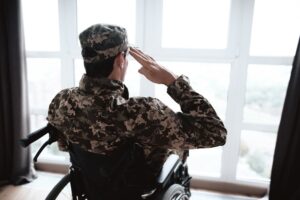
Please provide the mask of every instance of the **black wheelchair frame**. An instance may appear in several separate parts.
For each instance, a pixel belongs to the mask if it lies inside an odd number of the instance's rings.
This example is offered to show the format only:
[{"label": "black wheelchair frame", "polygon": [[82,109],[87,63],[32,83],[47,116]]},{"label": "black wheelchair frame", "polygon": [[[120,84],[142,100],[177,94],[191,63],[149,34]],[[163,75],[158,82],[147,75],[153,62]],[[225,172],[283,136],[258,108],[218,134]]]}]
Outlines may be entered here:
[{"label": "black wheelchair frame", "polygon": [[[190,190],[190,183],[191,177],[188,172],[188,167],[186,161],[188,154],[188,149],[184,153],[182,160],[178,155],[174,154],[170,155],[165,162],[157,179],[153,187],[149,188],[140,195],[140,199],[151,200],[188,200],[191,195]],[[83,151],[75,145],[72,151],[69,151],[70,157],[71,165],[69,169],[69,173],[64,176],[54,187],[47,196],[45,200],[52,200],[56,199],[61,192],[68,183],[70,183],[72,195],[72,200],[99,199],[97,198],[90,198],[90,193],[83,187],[84,177],[81,172],[81,166],[74,161],[74,157],[84,155],[79,152]],[[37,159],[46,146],[51,144],[57,141],[58,137],[58,132],[52,125],[48,124],[46,126],[28,135],[28,137],[20,141],[22,146],[26,147],[39,139],[43,136],[47,134],[49,135],[49,139],[42,145],[33,158],[34,162],[37,162]],[[86,154],[87,150],[84,152],[85,156],[93,153]],[[115,173],[117,176],[118,169],[117,168]],[[123,158],[124,157],[129,156],[124,154]],[[88,183],[85,187],[89,187]],[[121,161],[119,165],[122,165]]]}]

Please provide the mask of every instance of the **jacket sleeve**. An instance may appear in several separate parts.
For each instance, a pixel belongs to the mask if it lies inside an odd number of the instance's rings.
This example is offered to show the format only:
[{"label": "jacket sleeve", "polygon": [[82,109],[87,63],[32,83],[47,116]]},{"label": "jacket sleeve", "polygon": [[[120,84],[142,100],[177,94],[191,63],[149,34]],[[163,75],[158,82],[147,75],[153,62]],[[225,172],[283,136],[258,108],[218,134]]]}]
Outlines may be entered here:
[{"label": "jacket sleeve", "polygon": [[188,78],[184,76],[180,76],[177,80],[168,87],[167,91],[170,96],[180,105],[182,112],[175,113],[168,107],[159,100],[154,98],[148,98],[144,106],[146,107],[145,112],[140,113],[135,122],[134,131],[137,135],[140,143],[146,145],[169,148],[170,149],[187,149],[213,147],[223,145],[225,144],[227,131],[222,122],[209,102],[204,97],[193,90],[189,83]]}]

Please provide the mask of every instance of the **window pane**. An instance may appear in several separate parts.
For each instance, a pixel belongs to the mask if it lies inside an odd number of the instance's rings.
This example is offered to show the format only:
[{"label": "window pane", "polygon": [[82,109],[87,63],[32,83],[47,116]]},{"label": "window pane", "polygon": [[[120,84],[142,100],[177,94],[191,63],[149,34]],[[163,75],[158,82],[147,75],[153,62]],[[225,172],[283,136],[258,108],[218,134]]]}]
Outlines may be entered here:
[{"label": "window pane", "polygon": [[227,42],[230,8],[230,0],[221,0],[223,1],[215,0],[163,0],[163,15],[162,38],[162,47],[169,48],[208,48],[223,49],[227,47]]},{"label": "window pane", "polygon": [[[129,60],[128,66],[125,78],[124,83],[128,88],[130,97],[139,96],[140,92],[140,75],[138,72],[138,70],[140,66],[137,62],[133,60]],[[81,59],[76,59],[75,62],[75,85],[78,86],[81,78],[85,71],[83,64],[83,60]]]},{"label": "window pane", "polygon": [[119,25],[127,29],[129,41],[131,44],[135,43],[135,34],[136,28],[135,30],[136,20],[136,0],[108,0],[110,1],[104,0],[77,0],[78,20],[78,33],[79,33],[90,26],[97,23],[103,23]]},{"label": "window pane", "polygon": [[[227,93],[229,80],[230,64],[187,63],[181,62],[160,62],[165,66],[173,72],[178,75],[184,74],[188,76],[190,80],[191,86],[198,92],[208,99],[213,106],[220,117],[224,120],[227,102]],[[188,160],[191,173],[195,175],[214,176],[218,177],[220,174],[221,161],[222,147],[205,149],[191,150],[190,152],[190,156]],[[167,88],[161,85],[155,85],[155,97],[158,98],[175,111],[180,111],[179,105],[174,101],[169,96],[166,92]]]},{"label": "window pane", "polygon": [[277,135],[274,133],[269,133],[253,131],[249,131],[243,130],[241,136],[240,153],[238,165],[237,176],[240,179],[258,179],[265,180],[270,178],[271,169],[273,160],[273,156],[275,148],[276,139]]},{"label": "window pane", "polygon": [[248,70],[247,87],[246,98],[246,102],[244,110],[244,121],[246,122],[267,124],[274,125],[278,125],[280,120],[287,87],[290,76],[291,66],[285,66],[254,65],[249,65]]},{"label": "window pane", "polygon": [[187,161],[188,162],[189,170],[190,175],[206,176],[220,177],[221,163],[222,151],[222,147],[217,147],[213,148],[205,149],[190,150],[190,154]]},{"label": "window pane", "polygon": [[49,105],[54,97],[61,89],[61,71],[60,60],[58,59],[31,58],[27,58],[27,73],[28,81],[29,99],[30,111],[37,111],[42,110],[46,114]]},{"label": "window pane", "polygon": [[26,50],[31,51],[58,51],[60,47],[59,46],[59,32],[58,9],[58,0],[22,0],[23,15],[25,38]]},{"label": "window pane", "polygon": [[253,25],[251,47],[251,55],[266,56],[294,56],[296,50],[296,46],[298,42],[300,31],[299,21],[300,17],[300,0],[259,0],[261,1],[255,1]]}]

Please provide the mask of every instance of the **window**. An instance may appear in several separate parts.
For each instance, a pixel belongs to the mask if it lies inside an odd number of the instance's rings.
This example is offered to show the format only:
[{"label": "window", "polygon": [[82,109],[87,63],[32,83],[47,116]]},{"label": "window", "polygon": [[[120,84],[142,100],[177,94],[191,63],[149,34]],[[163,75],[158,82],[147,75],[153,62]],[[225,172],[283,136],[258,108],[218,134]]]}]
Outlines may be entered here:
[{"label": "window", "polygon": [[[127,29],[130,43],[139,47],[151,55],[162,64],[178,75],[183,74],[190,78],[191,86],[208,99],[224,122],[228,130],[228,138],[225,146],[215,148],[191,150],[188,160],[190,171],[195,177],[238,183],[260,182],[268,185],[277,132],[294,54],[300,31],[296,20],[300,17],[297,11],[300,7],[298,0],[267,0],[263,1],[253,0],[248,1],[228,0],[219,1],[211,0],[115,0],[108,1],[100,0],[43,0],[23,0],[23,7],[29,91],[31,130],[35,130],[46,124],[48,105],[55,94],[64,88],[77,86],[84,71],[77,34],[94,23],[109,23],[121,25]],[[180,111],[179,106],[167,95],[165,86],[152,84],[138,73],[139,64],[130,58],[125,84],[129,87],[130,96],[152,96],[160,99],[175,111]],[[47,160],[67,162],[67,156],[53,146],[40,156]],[[38,144],[31,149],[36,152]]]}]

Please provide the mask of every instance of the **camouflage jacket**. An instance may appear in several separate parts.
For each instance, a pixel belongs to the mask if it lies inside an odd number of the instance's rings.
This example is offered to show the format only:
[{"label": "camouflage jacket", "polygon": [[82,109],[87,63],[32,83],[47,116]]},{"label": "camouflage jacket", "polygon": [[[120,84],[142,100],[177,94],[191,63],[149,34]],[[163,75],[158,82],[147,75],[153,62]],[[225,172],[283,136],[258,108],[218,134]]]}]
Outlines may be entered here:
[{"label": "camouflage jacket", "polygon": [[188,78],[184,76],[180,76],[174,83],[168,86],[167,91],[170,96],[180,105],[182,112],[175,113],[158,99],[150,97],[136,97],[128,98],[128,91],[125,85],[119,81],[102,78],[93,78],[83,75],[79,87],[65,89],[58,93],[52,101],[50,105],[47,120],[54,126],[63,133],[59,141],[59,146],[60,150],[67,150],[67,146],[69,142],[80,144],[82,148],[92,152],[106,155],[118,148],[119,145],[128,138],[132,138],[143,147],[149,165],[159,168],[161,167],[170,150],[179,150],[213,147],[225,144],[227,132],[222,122],[209,102],[202,96],[193,90],[189,84]]}]

